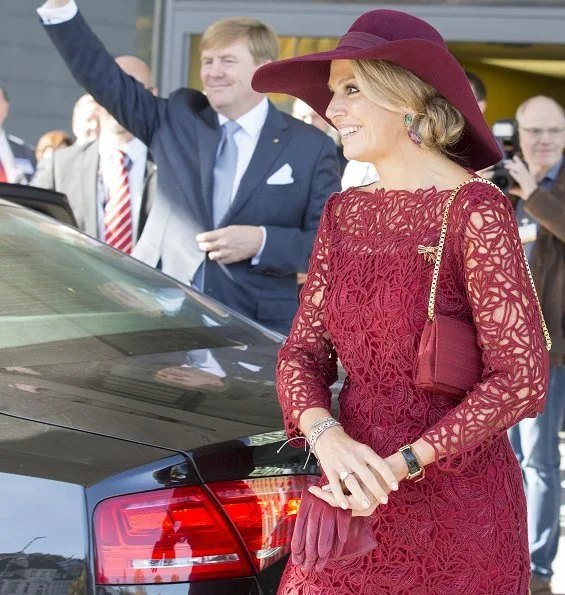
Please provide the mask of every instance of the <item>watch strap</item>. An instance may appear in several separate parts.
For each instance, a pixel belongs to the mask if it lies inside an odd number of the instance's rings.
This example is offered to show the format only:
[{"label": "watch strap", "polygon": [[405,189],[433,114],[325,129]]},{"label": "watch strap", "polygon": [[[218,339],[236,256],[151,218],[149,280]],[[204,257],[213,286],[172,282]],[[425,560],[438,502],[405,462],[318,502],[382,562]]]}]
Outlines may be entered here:
[{"label": "watch strap", "polygon": [[419,480],[423,479],[425,474],[424,467],[420,463],[418,459],[412,450],[411,445],[407,445],[400,448],[399,451],[402,454],[407,465],[408,471],[407,479],[413,480],[411,479]]}]

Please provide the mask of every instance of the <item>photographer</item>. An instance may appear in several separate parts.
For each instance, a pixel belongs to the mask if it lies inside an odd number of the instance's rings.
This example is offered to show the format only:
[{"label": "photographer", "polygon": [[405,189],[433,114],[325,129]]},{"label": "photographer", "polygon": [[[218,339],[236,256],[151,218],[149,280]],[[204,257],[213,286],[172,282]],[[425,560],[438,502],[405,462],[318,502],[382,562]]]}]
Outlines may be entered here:
[{"label": "photographer", "polygon": [[504,165],[516,184],[510,191],[510,197],[514,204],[521,237],[532,272],[552,340],[550,378],[544,413],[535,418],[527,418],[509,431],[509,438],[523,470],[528,511],[529,540],[532,569],[531,594],[551,594],[551,566],[557,552],[560,528],[560,479],[559,432],[563,425],[565,412],[565,173],[563,154],[565,147],[565,111],[556,101],[548,97],[536,96],[525,101],[518,109],[516,115],[522,158],[516,155]]}]

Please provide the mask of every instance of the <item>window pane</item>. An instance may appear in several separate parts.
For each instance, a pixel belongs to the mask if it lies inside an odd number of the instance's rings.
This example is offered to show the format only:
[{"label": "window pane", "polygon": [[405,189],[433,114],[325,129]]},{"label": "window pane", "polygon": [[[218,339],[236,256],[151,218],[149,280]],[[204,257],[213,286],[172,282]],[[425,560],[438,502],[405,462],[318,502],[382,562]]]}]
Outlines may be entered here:
[{"label": "window pane", "polygon": [[154,69],[153,58],[154,37],[157,33],[156,28],[157,19],[155,14],[156,6],[156,0],[138,0],[138,14],[136,24],[135,52],[137,56],[146,62],[152,68],[154,76],[157,74]]}]

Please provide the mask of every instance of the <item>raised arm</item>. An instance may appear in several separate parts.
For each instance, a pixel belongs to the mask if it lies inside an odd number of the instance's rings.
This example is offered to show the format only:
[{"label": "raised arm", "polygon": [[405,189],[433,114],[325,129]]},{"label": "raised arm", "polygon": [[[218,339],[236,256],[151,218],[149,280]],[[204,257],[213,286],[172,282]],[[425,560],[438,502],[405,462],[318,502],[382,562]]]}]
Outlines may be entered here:
[{"label": "raised arm", "polygon": [[541,328],[539,311],[528,274],[513,212],[509,202],[501,193],[489,188],[477,191],[476,187],[469,187],[467,208],[462,209],[462,234],[461,247],[464,263],[466,288],[478,334],[478,338],[484,350],[483,358],[485,369],[483,382],[475,387],[462,402],[427,432],[413,445],[425,464],[435,459],[442,469],[459,472],[485,447],[504,431],[525,417],[532,417],[542,411],[547,387],[549,359]]},{"label": "raised arm", "polygon": [[167,108],[167,100],[156,97],[138,81],[123,72],[98,38],[92,31],[76,8],[75,0],[48,0],[39,10],[45,25],[45,29],[77,82],[119,121],[122,125],[149,147],[153,135],[159,127]]}]

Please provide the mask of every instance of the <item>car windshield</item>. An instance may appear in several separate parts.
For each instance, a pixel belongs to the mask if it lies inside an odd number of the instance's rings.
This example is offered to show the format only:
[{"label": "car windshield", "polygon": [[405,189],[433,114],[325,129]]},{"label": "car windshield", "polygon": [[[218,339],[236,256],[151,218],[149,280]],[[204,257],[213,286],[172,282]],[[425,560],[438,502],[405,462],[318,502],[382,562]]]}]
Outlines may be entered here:
[{"label": "car windshield", "polygon": [[78,349],[94,337],[98,344],[109,344],[125,356],[181,350],[280,342],[281,336],[246,321],[211,300],[138,262],[69,227],[25,209],[2,205],[0,209],[0,365],[25,365],[40,345],[44,362],[45,351],[49,351],[56,362],[57,349]]}]

